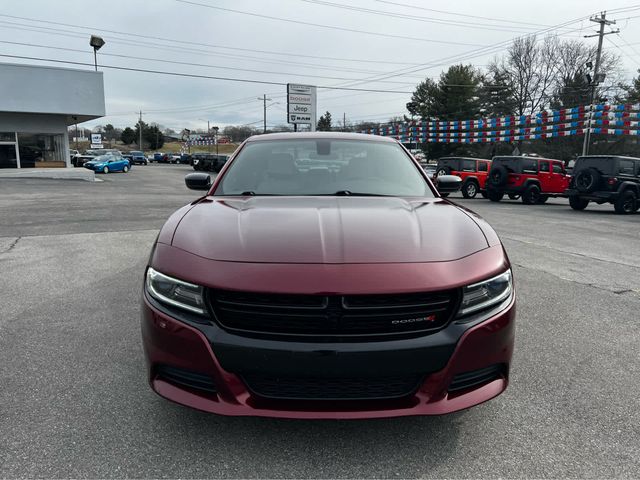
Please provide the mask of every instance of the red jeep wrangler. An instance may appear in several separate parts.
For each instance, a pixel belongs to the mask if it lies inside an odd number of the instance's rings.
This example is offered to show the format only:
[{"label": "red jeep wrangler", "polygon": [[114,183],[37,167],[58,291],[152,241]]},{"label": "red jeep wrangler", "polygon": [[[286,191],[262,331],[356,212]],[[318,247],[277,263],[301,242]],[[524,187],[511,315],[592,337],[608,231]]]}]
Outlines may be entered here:
[{"label": "red jeep wrangler", "polygon": [[483,159],[459,157],[443,157],[438,160],[436,171],[436,176],[443,175],[455,175],[461,177],[463,181],[461,191],[465,198],[474,198],[479,191],[486,199],[486,182],[491,161]]},{"label": "red jeep wrangler", "polygon": [[487,196],[492,201],[499,202],[506,193],[511,199],[516,199],[521,195],[523,204],[540,204],[546,202],[549,197],[566,197],[565,191],[568,187],[571,178],[566,172],[563,162],[559,160],[522,156],[504,156],[493,158],[487,182]]}]

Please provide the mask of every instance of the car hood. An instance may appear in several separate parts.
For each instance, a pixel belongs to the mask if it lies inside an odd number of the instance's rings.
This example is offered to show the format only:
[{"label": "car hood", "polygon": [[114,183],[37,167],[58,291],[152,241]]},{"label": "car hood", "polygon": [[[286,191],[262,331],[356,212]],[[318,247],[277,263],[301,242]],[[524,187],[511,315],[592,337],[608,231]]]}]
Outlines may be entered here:
[{"label": "car hood", "polygon": [[207,197],[188,211],[179,223],[172,240],[173,246],[205,258],[223,261],[269,263],[393,263],[450,261],[470,255],[489,246],[481,229],[469,215],[457,207],[439,199],[419,200],[379,197],[263,197],[237,198]]}]

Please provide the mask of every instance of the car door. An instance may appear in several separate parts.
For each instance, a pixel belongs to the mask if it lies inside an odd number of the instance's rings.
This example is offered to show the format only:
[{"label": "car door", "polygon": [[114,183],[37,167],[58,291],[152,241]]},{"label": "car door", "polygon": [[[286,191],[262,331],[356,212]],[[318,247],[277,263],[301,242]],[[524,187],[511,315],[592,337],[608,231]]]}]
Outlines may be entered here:
[{"label": "car door", "polygon": [[489,165],[489,161],[479,160],[477,162],[477,177],[480,185],[480,189],[484,190],[486,187],[486,180],[488,175]]},{"label": "car door", "polygon": [[551,185],[551,191],[554,193],[563,193],[569,187],[570,177],[567,173],[563,163],[561,162],[552,162]]},{"label": "car door", "polygon": [[553,190],[551,174],[551,162],[547,160],[540,160],[538,167],[538,178],[540,182],[541,190],[543,193],[552,192]]}]

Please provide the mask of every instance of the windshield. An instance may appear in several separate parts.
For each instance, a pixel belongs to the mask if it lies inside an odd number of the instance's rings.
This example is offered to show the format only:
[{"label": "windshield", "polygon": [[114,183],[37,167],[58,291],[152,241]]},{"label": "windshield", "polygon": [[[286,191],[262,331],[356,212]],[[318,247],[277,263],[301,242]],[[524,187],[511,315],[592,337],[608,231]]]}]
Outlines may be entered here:
[{"label": "windshield", "polygon": [[141,151],[131,151],[130,154],[133,155],[138,156],[142,156],[143,154],[143,152]]},{"label": "windshield", "polygon": [[390,196],[434,196],[426,181],[410,158],[399,145],[393,143],[350,140],[309,139],[303,140],[269,141],[250,143],[245,146],[234,161],[215,191],[215,195],[367,195]]}]

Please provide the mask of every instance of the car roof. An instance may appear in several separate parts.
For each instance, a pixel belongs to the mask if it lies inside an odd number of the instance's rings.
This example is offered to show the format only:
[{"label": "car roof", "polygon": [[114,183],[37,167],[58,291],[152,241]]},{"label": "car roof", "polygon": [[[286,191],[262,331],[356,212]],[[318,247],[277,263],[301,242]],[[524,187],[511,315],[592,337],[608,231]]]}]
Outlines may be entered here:
[{"label": "car roof", "polygon": [[474,157],[470,157],[454,156],[450,156],[448,157],[442,157],[438,159],[438,161],[443,160],[460,160],[458,159],[467,160],[473,160],[492,161],[489,159],[480,158]]},{"label": "car roof", "polygon": [[276,133],[257,135],[248,138],[247,142],[275,141],[280,140],[315,140],[319,139],[338,140],[350,140],[393,143],[398,143],[394,138],[367,134],[343,132],[285,132],[283,133]]},{"label": "car roof", "polygon": [[607,159],[611,158],[624,159],[629,160],[640,161],[640,158],[620,155],[587,155],[583,156],[579,156],[578,159],[585,158],[594,159],[603,158],[607,158]]},{"label": "car roof", "polygon": [[564,163],[562,160],[543,157],[526,156],[512,156],[507,155],[503,156],[497,156],[493,157],[493,160],[502,159],[520,160],[521,159],[529,159],[545,161],[553,161],[557,162]]}]

